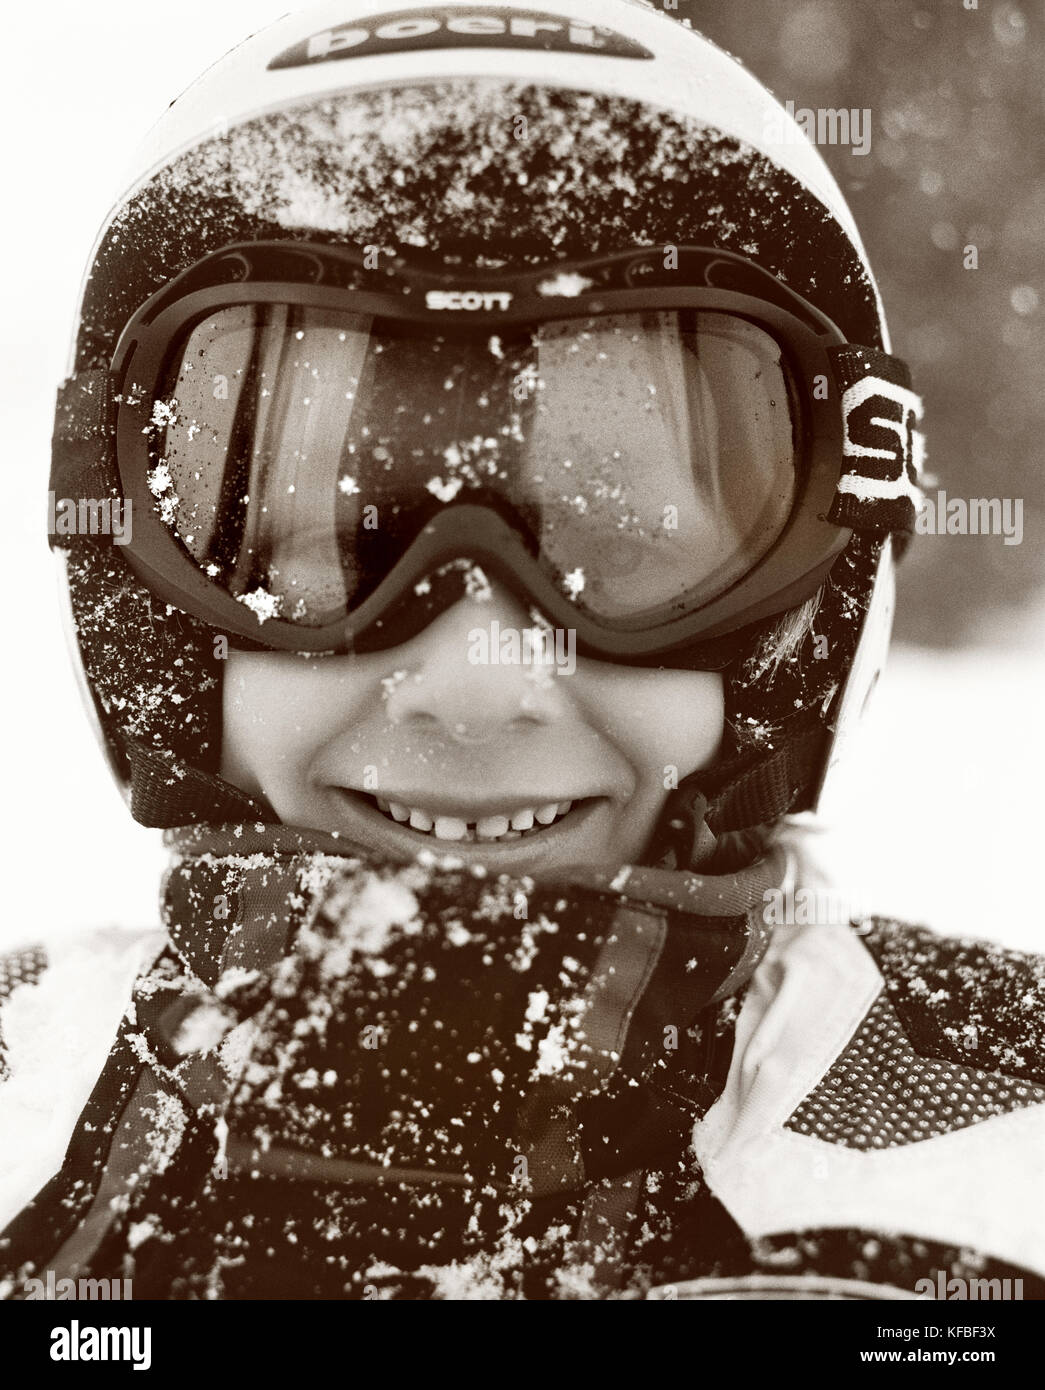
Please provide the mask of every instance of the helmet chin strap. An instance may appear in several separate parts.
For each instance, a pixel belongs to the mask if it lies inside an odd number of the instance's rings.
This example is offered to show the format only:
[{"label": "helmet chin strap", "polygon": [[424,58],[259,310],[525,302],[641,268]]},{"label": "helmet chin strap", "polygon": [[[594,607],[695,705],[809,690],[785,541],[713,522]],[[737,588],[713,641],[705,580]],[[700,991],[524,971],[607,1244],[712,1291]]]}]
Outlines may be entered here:
[{"label": "helmet chin strap", "polygon": [[770,751],[752,750],[723,759],[714,767],[692,773],[669,798],[649,851],[650,861],[672,868],[687,867],[717,873],[752,863],[762,850],[768,827],[811,797],[816,788],[830,735],[812,710],[804,710],[787,721]]},{"label": "helmet chin strap", "polygon": [[278,825],[278,817],[266,800],[250,796],[216,774],[203,771],[166,751],[150,748],[140,741],[124,734],[119,738],[130,769],[130,808],[132,816],[139,824],[165,830],[192,824],[220,824],[243,821]]},{"label": "helmet chin strap", "polygon": [[[745,752],[691,775],[668,798],[646,857],[649,863],[665,868],[716,872],[740,868],[757,858],[764,840],[763,830],[815,792],[829,735],[810,710],[795,716],[772,752]],[[244,822],[274,828],[283,824],[265,798],[251,796],[216,774],[203,771],[168,753],[125,735],[120,739],[130,767],[130,808],[136,822],[166,830]]]}]

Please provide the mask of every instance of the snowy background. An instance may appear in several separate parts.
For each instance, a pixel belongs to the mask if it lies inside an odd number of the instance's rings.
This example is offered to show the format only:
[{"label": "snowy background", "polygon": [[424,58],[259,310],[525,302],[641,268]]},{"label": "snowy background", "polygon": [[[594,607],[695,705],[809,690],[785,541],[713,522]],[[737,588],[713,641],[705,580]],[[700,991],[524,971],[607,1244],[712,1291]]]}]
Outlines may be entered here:
[{"label": "snowy background", "polygon": [[[780,98],[800,105],[870,108],[872,152],[824,149],[851,202],[879,273],[898,352],[911,362],[928,402],[931,468],[952,495],[1025,498],[1024,544],[1006,548],[998,537],[925,537],[902,569],[897,646],[849,768],[823,850],[855,904],[1028,949],[1045,949],[1045,918],[1038,879],[1045,757],[1045,547],[1041,545],[1045,355],[1045,179],[1041,9],[981,1],[977,11],[888,0],[860,9],[836,0],[781,6],[773,0],[679,2],[677,11],[747,62]],[[152,923],[163,855],[158,836],[131,823],[94,743],[61,641],[54,572],[44,537],[44,509],[54,386],[64,374],[83,263],[140,135],[201,68],[288,8],[281,0],[180,0],[176,7],[143,5],[140,0],[93,0],[14,9],[5,21],[8,62],[1,99],[5,132],[6,214],[0,234],[4,282],[2,405],[7,448],[5,680],[7,913],[0,922],[0,947],[80,925]],[[980,270],[963,271],[962,247],[980,247]]]}]

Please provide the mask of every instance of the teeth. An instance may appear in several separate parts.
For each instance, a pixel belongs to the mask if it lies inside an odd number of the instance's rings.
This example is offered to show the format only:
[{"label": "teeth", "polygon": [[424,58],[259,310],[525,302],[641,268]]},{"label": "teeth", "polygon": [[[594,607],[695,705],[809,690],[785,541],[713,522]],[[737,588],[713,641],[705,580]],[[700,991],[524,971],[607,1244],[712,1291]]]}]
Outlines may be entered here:
[{"label": "teeth", "polygon": [[451,817],[437,817],[434,826],[435,837],[444,840],[460,840],[466,837],[468,828],[467,823],[463,820]]},{"label": "teeth", "polygon": [[509,819],[505,816],[491,816],[479,820],[476,826],[477,835],[481,838],[496,838],[504,835],[509,830]]},{"label": "teeth", "polygon": [[571,810],[574,802],[549,803],[538,808],[524,808],[511,816],[503,815],[486,816],[473,823],[454,816],[433,816],[426,811],[375,797],[378,808],[397,822],[408,823],[413,829],[447,841],[505,841],[514,840],[543,826],[548,826]]}]

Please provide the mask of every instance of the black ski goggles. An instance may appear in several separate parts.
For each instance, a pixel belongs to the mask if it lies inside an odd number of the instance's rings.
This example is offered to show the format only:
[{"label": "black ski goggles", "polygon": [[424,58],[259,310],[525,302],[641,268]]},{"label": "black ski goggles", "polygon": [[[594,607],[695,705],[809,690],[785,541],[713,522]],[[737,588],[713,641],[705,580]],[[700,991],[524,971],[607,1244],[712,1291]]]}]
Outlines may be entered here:
[{"label": "black ski goggles", "polygon": [[850,528],[828,519],[839,487],[846,433],[834,358],[846,339],[827,318],[759,267],[733,254],[702,248],[646,248],[541,270],[448,273],[399,260],[375,267],[353,250],[287,242],[232,246],[203,260],[149,300],[123,331],[111,368],[119,490],[134,505],[127,559],[159,596],[250,646],[305,652],[341,652],[390,647],[431,620],[432,610],[496,580],[549,624],[574,630],[581,651],[610,660],[648,662],[731,633],[811,597],[850,537]]}]

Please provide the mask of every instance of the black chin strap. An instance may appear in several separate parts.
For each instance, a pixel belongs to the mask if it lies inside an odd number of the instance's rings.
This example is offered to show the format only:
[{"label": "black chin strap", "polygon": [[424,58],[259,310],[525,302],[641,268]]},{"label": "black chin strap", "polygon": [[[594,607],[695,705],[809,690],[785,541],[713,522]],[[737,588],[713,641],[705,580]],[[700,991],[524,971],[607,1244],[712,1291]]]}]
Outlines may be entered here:
[{"label": "black chin strap", "polygon": [[776,820],[793,809],[798,802],[810,800],[815,793],[830,735],[814,711],[806,711],[774,734],[774,748],[766,753],[747,753],[725,763],[704,779],[704,791],[708,798],[707,824],[714,833],[742,830]]},{"label": "black chin strap", "polygon": [[136,739],[123,735],[121,741],[130,768],[130,806],[132,817],[146,827],[167,829],[190,824],[250,821],[274,824],[279,819],[265,800],[251,797],[217,775],[204,772],[163,750],[151,749]]},{"label": "black chin strap", "polygon": [[831,734],[812,711],[802,711],[776,734],[772,749],[749,751],[689,776],[670,797],[650,853],[650,861],[672,867],[691,867],[722,873],[749,862],[760,852],[764,837],[759,831],[794,810],[811,804],[817,789]]}]

